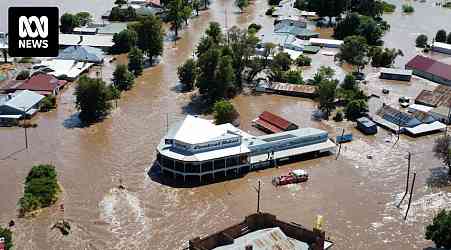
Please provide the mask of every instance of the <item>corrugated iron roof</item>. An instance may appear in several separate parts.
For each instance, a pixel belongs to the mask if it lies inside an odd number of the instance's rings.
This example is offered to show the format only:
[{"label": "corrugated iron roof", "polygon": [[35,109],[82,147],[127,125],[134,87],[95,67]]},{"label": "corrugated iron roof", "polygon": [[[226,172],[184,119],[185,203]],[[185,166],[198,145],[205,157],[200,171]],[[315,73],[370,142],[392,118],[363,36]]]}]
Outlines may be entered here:
[{"label": "corrugated iron roof", "polygon": [[271,82],[270,89],[271,89],[283,91],[295,92],[300,93],[313,94],[316,92],[317,88],[316,86],[303,84],[293,84],[285,83],[273,82],[272,84]]},{"label": "corrugated iron roof", "polygon": [[430,58],[419,55],[417,55],[406,64],[406,67],[416,69],[433,74],[447,80],[451,80],[451,65],[450,65],[434,60]]},{"label": "corrugated iron roof", "polygon": [[451,104],[451,87],[443,85],[440,85],[433,90],[434,91],[425,90],[421,91],[419,95],[416,97],[415,102],[434,107],[441,106],[450,106]]},{"label": "corrugated iron roof", "polygon": [[263,113],[259,115],[259,118],[266,121],[275,126],[283,130],[288,130],[290,126],[294,125],[297,127],[295,124],[290,122],[285,119],[270,112],[266,111],[263,112]]},{"label": "corrugated iron roof", "polygon": [[54,76],[42,73],[39,73],[34,75],[30,78],[26,80],[21,84],[20,85],[15,87],[15,89],[22,90],[44,91],[47,91],[51,92],[55,89],[65,85],[67,82],[63,80],[59,80],[55,77]]}]

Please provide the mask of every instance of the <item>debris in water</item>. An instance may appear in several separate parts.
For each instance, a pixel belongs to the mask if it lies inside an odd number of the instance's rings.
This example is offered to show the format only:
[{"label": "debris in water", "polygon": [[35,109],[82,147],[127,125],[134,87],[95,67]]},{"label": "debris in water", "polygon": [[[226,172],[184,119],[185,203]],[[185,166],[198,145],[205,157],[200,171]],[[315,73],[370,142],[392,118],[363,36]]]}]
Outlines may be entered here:
[{"label": "debris in water", "polygon": [[14,227],[15,225],[15,224],[14,220],[11,220],[8,225],[10,226],[8,227]]},{"label": "debris in water", "polygon": [[71,229],[70,223],[63,219],[56,222],[51,229],[53,229],[52,230],[56,228],[60,230],[61,234],[65,236],[69,234]]},{"label": "debris in water", "polygon": [[368,154],[367,157],[367,159],[372,159],[374,157],[370,154]]}]

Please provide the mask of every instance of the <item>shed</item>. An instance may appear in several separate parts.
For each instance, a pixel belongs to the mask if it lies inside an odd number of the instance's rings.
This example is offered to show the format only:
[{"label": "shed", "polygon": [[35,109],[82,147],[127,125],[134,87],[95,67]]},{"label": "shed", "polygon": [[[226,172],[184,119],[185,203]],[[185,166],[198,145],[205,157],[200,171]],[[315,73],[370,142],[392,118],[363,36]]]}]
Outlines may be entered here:
[{"label": "shed", "polygon": [[432,51],[446,54],[450,54],[451,56],[451,44],[444,43],[438,42],[434,42],[432,46]]},{"label": "shed", "polygon": [[367,134],[376,134],[378,130],[377,129],[377,125],[367,117],[362,117],[358,119],[357,120],[357,129],[361,131],[362,133]]},{"label": "shed", "polygon": [[77,27],[73,29],[73,34],[86,35],[93,35],[97,34],[97,28],[93,27]]},{"label": "shed", "polygon": [[285,119],[270,112],[266,111],[263,112],[263,113],[259,115],[256,119],[253,120],[254,125],[255,125],[260,128],[266,132],[273,133],[298,129],[297,125]]},{"label": "shed", "polygon": [[415,100],[415,103],[432,107],[445,106],[450,106],[451,104],[451,86],[439,85],[432,91],[426,90],[422,90]]},{"label": "shed", "polygon": [[381,68],[380,71],[380,78],[382,79],[393,80],[406,81],[410,81],[412,76],[412,70],[399,69],[391,68]]}]

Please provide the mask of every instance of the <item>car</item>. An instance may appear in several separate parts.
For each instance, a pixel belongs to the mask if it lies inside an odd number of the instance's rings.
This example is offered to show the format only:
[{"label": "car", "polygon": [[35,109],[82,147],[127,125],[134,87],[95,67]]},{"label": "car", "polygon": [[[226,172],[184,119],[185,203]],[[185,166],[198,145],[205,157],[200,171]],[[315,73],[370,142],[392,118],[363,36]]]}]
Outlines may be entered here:
[{"label": "car", "polygon": [[401,97],[398,99],[399,103],[407,103],[405,102],[409,103],[410,101],[411,100],[407,97],[403,96],[404,97]]},{"label": "car", "polygon": [[390,91],[388,89],[384,88],[382,90],[383,95],[384,94],[389,94]]}]

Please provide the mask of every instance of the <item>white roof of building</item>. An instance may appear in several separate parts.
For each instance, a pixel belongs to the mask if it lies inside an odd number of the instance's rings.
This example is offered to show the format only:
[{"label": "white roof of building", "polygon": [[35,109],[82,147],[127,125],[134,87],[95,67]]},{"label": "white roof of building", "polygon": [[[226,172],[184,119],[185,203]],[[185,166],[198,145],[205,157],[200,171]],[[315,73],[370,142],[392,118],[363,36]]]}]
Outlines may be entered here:
[{"label": "white roof of building", "polygon": [[25,111],[26,112],[32,108],[35,105],[41,101],[44,97],[44,96],[29,90],[24,90],[19,92],[19,93],[15,95],[9,100],[3,104],[10,107],[20,111]]},{"label": "white roof of building", "polygon": [[397,68],[381,68],[380,71],[382,73],[390,74],[401,75],[412,75],[412,70],[401,69]]},{"label": "white roof of building", "polygon": [[314,38],[310,38],[309,40],[311,44],[327,44],[336,45],[340,45],[344,42],[342,40],[328,39]]},{"label": "white roof of building", "polygon": [[440,122],[436,121],[435,122],[428,124],[421,124],[412,128],[404,128],[410,133],[415,135],[424,133],[431,132],[439,130],[444,130],[446,127],[446,125]]},{"label": "white roof of building", "polygon": [[303,54],[303,52],[289,49],[284,48],[283,51],[283,52],[288,53],[290,57],[292,60],[296,60],[299,56]]},{"label": "white roof of building", "polygon": [[[86,35],[70,34],[66,34],[60,33],[59,36],[59,44],[63,46],[83,45],[87,46],[98,47],[112,47],[114,43],[113,42],[113,37],[114,36],[105,34],[99,35]],[[83,40],[81,40],[81,37],[83,37]]]},{"label": "white roof of building", "polygon": [[240,250],[244,249],[248,245],[252,245],[252,250],[271,250],[275,249],[292,250],[308,250],[310,246],[306,243],[292,238],[287,237],[283,231],[278,227],[274,228],[269,228],[263,229],[246,234],[238,238],[234,239],[234,243],[214,248],[213,250]]},{"label": "white roof of building", "polygon": [[440,42],[434,42],[433,45],[433,47],[443,48],[446,49],[451,50],[451,44],[444,43]]},{"label": "white roof of building", "polygon": [[433,109],[433,107],[417,104],[413,104],[409,105],[408,109],[410,110],[414,110],[421,111],[427,113]]},{"label": "white roof of building", "polygon": [[93,63],[77,62],[79,61],[71,60],[54,59],[50,60],[41,62],[40,66],[41,65],[53,70],[52,72],[48,72],[48,74],[52,75],[58,78],[65,76],[67,78],[73,79],[77,78],[80,74],[94,65]]},{"label": "white roof of building", "polygon": [[91,33],[95,33],[97,32],[97,28],[93,27],[77,27],[73,29],[73,32],[82,32]]},{"label": "white roof of building", "polygon": [[304,16],[309,16],[313,17],[316,16],[316,12],[302,11],[301,10],[301,15]]}]

